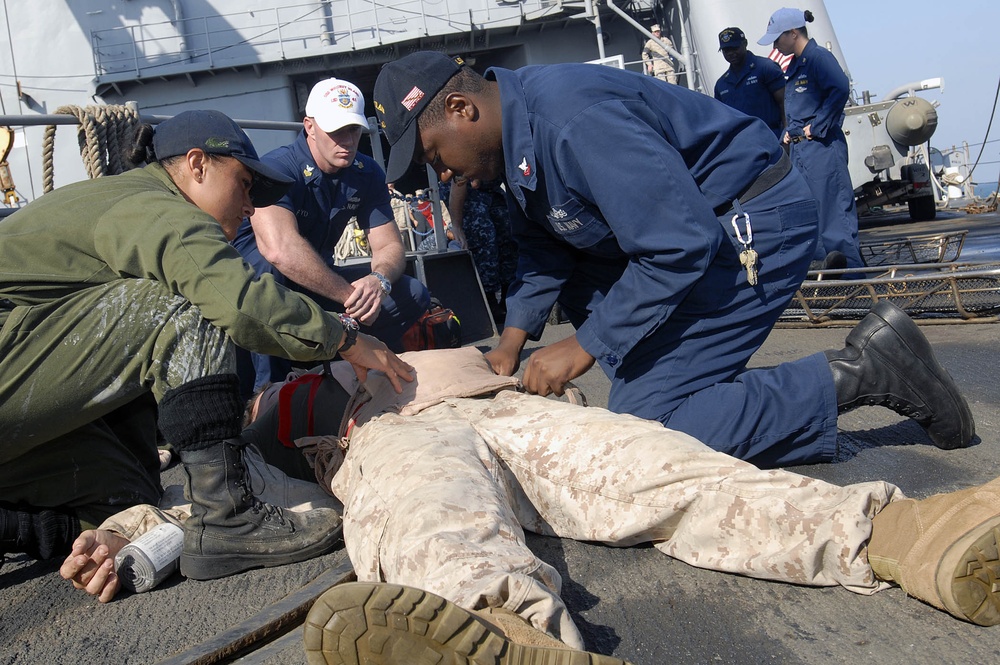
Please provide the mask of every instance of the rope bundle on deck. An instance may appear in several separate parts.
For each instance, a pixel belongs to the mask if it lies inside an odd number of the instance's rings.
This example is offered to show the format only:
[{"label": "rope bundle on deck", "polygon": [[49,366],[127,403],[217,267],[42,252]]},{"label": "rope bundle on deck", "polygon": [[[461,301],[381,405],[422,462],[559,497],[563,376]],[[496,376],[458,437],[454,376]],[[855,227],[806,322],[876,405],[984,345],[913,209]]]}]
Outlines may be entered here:
[{"label": "rope bundle on deck", "polygon": [[[136,109],[122,105],[81,106],[63,106],[56,109],[56,114],[66,114],[75,116],[79,122],[77,133],[78,144],[89,178],[118,174],[137,166],[127,161],[126,155],[133,142],[136,130],[140,123]],[[54,188],[53,155],[56,125],[48,125],[45,130],[43,146],[43,192],[49,192]]]}]

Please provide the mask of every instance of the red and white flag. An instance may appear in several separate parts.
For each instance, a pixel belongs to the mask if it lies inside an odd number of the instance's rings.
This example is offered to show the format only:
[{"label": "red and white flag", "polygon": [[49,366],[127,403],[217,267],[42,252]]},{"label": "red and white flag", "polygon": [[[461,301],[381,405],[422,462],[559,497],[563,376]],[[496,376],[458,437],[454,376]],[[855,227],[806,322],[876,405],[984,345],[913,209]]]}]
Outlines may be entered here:
[{"label": "red and white flag", "polygon": [[786,71],[789,64],[794,56],[792,55],[783,55],[776,49],[772,48],[771,52],[769,53],[768,58],[776,62],[781,68],[783,72]]}]

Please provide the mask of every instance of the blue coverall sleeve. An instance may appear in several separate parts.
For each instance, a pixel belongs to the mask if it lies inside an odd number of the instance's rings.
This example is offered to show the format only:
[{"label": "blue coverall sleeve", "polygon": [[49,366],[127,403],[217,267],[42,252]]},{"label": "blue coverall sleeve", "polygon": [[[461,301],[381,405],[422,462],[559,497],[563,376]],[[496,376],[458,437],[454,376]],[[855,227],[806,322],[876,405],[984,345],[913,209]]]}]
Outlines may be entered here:
[{"label": "blue coverall sleeve", "polygon": [[508,196],[508,205],[512,234],[518,244],[517,277],[510,286],[506,302],[507,311],[504,325],[526,331],[531,339],[536,340],[540,338],[550,311],[557,299],[563,285],[569,278],[575,266],[572,250],[549,234],[538,225],[528,221],[518,206]]},{"label": "blue coverall sleeve", "polygon": [[392,210],[391,199],[385,180],[384,172],[379,171],[378,177],[368,177],[365,183],[364,190],[361,194],[361,207],[357,213],[358,224],[360,228],[365,229],[375,228],[390,222],[395,222],[395,218]]},{"label": "blue coverall sleeve", "polygon": [[762,67],[762,79],[767,90],[772,93],[784,88],[786,83],[784,73],[779,65],[775,62],[767,58],[762,58],[761,69]]},{"label": "blue coverall sleeve", "polygon": [[306,186],[301,172],[291,163],[287,159],[279,158],[277,154],[287,155],[287,147],[270,152],[261,158],[262,162],[293,180],[285,194],[277,201],[273,205],[281,207],[293,213],[298,209],[305,196]]},{"label": "blue coverall sleeve", "polygon": [[630,259],[622,276],[577,332],[577,340],[589,354],[613,366],[643,338],[666,321],[712,261],[722,240],[722,227],[679,153],[664,136],[697,136],[701,120],[696,111],[671,115],[670,125],[645,102],[612,100],[590,106],[561,130],[554,155],[565,188],[583,201],[592,203],[611,230],[620,248]]},{"label": "blue coverall sleeve", "polygon": [[849,94],[849,82],[847,77],[841,69],[835,57],[827,52],[828,57],[814,57],[814,70],[819,84],[821,100],[810,128],[811,135],[822,139],[834,128],[840,125],[844,110]]}]

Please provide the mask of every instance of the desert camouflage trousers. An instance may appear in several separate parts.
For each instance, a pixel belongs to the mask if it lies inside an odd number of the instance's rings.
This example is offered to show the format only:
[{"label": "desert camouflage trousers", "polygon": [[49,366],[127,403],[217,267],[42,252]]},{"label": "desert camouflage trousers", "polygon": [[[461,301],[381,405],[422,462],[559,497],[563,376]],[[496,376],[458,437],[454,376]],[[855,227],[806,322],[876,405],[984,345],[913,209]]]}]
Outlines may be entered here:
[{"label": "desert camouflage trousers", "polygon": [[536,533],[623,546],[651,542],[661,551],[692,566],[805,585],[840,585],[859,593],[873,593],[886,585],[875,578],[865,556],[873,515],[903,494],[891,484],[876,482],[841,487],[781,470],[763,470],[713,450],[689,436],[672,431],[655,422],[505,390],[493,398],[450,398],[413,416],[386,414],[368,422],[351,439],[348,455],[331,485],[344,506],[345,545],[360,580],[396,582],[427,589],[470,609],[503,605],[573,647],[583,648],[583,641],[560,597],[560,574],[527,549],[522,528]]}]

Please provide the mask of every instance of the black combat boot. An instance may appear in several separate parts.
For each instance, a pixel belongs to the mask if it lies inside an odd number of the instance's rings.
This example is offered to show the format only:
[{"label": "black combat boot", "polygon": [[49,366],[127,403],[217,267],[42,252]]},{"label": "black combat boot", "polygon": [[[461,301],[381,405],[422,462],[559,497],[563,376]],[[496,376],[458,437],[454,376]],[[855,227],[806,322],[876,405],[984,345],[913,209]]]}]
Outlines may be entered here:
[{"label": "black combat boot", "polygon": [[975,424],[969,406],[951,377],[936,359],[930,344],[914,322],[902,310],[888,302],[880,301],[847,336],[845,349],[826,352],[835,385],[839,412],[843,413],[859,406],[868,405],[884,406],[915,420],[925,429],[936,446],[943,449],[967,447],[975,435]]},{"label": "black combat boot", "polygon": [[192,514],[184,523],[184,543],[180,564],[182,574],[189,578],[202,580],[213,579],[256,568],[294,563],[327,553],[334,548],[340,538],[341,520],[336,511],[324,508],[301,513],[286,512],[283,508],[263,502],[253,494],[243,456],[245,444],[238,434],[242,408],[237,375],[215,375],[189,382],[167,393],[159,404],[159,425],[164,436],[177,450],[184,468],[186,496],[192,501]]}]

